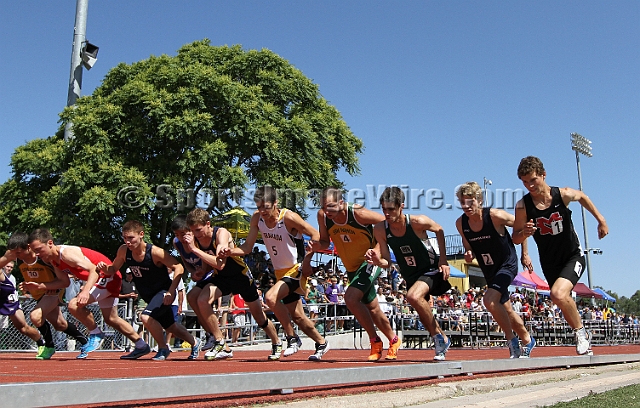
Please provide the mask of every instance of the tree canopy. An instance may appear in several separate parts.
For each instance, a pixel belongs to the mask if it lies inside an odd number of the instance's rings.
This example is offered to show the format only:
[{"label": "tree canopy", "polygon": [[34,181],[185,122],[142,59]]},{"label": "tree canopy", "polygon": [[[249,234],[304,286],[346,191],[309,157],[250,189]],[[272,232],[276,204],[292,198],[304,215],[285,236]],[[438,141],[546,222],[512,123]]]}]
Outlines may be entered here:
[{"label": "tree canopy", "polygon": [[[181,189],[217,192],[264,184],[300,191],[342,184],[336,175],[341,169],[352,175],[359,173],[358,156],[363,150],[362,141],[353,134],[337,110],[321,96],[318,86],[287,61],[269,50],[243,50],[241,46],[212,47],[207,39],[182,46],[176,56],[162,55],[131,64],[122,63],[111,69],[94,93],[79,99],[75,107],[65,109],[61,114],[61,123],[55,136],[30,141],[16,149],[11,160],[13,177],[0,186],[0,222],[5,233],[19,229],[27,232],[38,227],[49,227],[59,240],[72,244],[88,246],[112,255],[120,242],[120,226],[126,219],[139,219],[146,225],[154,243],[165,246],[168,224],[180,209],[173,200]],[[229,201],[212,199],[210,208],[214,213],[226,209]],[[74,138],[67,142],[63,141],[64,125],[72,121]]]}]

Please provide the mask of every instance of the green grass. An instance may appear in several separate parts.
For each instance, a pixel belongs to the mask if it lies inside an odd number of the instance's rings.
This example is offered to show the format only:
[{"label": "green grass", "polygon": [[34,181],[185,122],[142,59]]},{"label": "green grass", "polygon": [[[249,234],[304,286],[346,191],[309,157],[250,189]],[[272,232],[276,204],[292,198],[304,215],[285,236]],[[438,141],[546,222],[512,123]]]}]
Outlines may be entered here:
[{"label": "green grass", "polygon": [[580,399],[569,402],[562,402],[548,407],[557,408],[595,408],[610,407],[621,408],[640,407],[640,385],[631,385],[602,393],[589,395]]}]

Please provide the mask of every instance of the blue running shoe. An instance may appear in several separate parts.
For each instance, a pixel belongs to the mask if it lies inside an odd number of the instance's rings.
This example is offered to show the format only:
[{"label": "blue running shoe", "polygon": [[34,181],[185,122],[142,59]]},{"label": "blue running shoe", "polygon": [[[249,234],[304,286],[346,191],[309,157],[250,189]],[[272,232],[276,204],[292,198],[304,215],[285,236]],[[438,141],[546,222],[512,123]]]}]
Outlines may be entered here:
[{"label": "blue running shoe", "polygon": [[205,344],[201,346],[200,350],[203,351],[207,351],[211,349],[211,348],[215,346],[216,342],[215,336],[214,336],[207,334]]},{"label": "blue running shoe", "polygon": [[201,342],[200,338],[195,340],[195,345],[192,346],[190,356],[186,359],[191,360],[195,360],[198,358],[200,350]]},{"label": "blue running shoe", "polygon": [[141,357],[150,353],[151,351],[149,344],[145,344],[145,347],[141,348],[134,348],[134,350],[128,354],[122,355],[121,354],[120,359],[137,359]]},{"label": "blue running shoe", "polygon": [[168,347],[166,348],[159,348],[158,352],[157,353],[153,358],[152,356],[152,360],[157,361],[162,361],[167,360],[171,352],[171,351]]},{"label": "blue running shoe", "polygon": [[510,358],[512,359],[516,359],[520,357],[521,355],[521,350],[519,342],[519,338],[517,336],[513,338],[512,338],[508,345],[510,353]]},{"label": "blue running shoe", "polygon": [[531,352],[536,345],[536,343],[535,338],[531,337],[531,339],[530,343],[521,347],[521,353],[520,358],[530,358],[530,356]]},{"label": "blue running shoe", "polygon": [[100,348],[100,347],[105,336],[103,332],[98,334],[90,334],[87,343],[81,348],[82,352],[87,353],[87,354]]},{"label": "blue running shoe", "polygon": [[434,360],[439,361],[444,361],[446,357],[446,353],[451,345],[451,339],[448,337],[446,343],[442,334],[438,334],[434,337],[435,347],[435,353]]},{"label": "blue running shoe", "polygon": [[88,354],[87,352],[81,349],[81,350],[80,354],[76,356],[76,359],[83,359],[87,358]]}]

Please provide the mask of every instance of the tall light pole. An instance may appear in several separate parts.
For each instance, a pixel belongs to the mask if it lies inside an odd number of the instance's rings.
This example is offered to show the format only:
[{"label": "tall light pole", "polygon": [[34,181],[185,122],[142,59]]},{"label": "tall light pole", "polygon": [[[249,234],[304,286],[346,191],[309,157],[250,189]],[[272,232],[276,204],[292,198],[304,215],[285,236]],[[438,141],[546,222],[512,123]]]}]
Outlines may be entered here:
[{"label": "tall light pole", "polygon": [[492,181],[490,180],[485,177],[483,177],[483,184],[484,204],[485,202],[487,206],[493,205],[493,203],[488,201],[487,194],[487,187],[488,185],[492,185]]},{"label": "tall light pole", "polygon": [[[580,164],[580,153],[588,157],[592,157],[591,148],[591,144],[592,142],[581,135],[577,133],[571,133],[571,140],[572,148],[575,152],[576,158],[579,186],[580,191],[583,191]],[[591,268],[590,255],[591,250],[588,241],[585,207],[581,206],[583,226],[585,250],[587,269],[588,287],[592,288]]]},{"label": "tall light pole", "polygon": [[[82,72],[83,68],[82,61],[82,55],[83,47],[86,41],[86,25],[88,9],[88,0],[77,0],[72,51],[71,62],[71,69],[68,90],[67,106],[73,106],[80,96],[82,83]],[[72,123],[68,121],[65,127],[64,140],[68,141],[73,138]]]}]

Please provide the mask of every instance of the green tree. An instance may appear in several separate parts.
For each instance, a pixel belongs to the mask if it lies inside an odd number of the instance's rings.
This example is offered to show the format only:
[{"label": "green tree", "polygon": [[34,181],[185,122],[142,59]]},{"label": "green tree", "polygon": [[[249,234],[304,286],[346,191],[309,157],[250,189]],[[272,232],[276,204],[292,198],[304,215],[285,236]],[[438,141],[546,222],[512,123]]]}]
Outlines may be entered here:
[{"label": "green tree", "polygon": [[[175,198],[180,189],[193,189],[195,193],[210,191],[214,194],[210,209],[217,213],[229,207],[228,199],[217,199],[219,193],[252,184],[264,184],[300,191],[342,184],[336,175],[341,169],[352,175],[359,173],[358,156],[363,150],[363,142],[352,133],[338,111],[320,95],[318,86],[287,61],[269,50],[244,50],[239,46],[214,48],[207,39],[182,46],[176,56],[161,55],[129,65],[122,63],[112,69],[92,95],[80,98],[74,108],[66,108],[61,114],[61,124],[55,136],[33,140],[18,148],[12,156],[13,177],[0,187],[0,222],[5,232],[21,229],[27,231],[40,226],[50,227],[60,241],[89,246],[112,255],[120,242],[120,224],[127,219],[139,219],[145,223],[154,243],[164,246],[167,242],[168,224],[179,209],[184,213],[189,208],[180,208],[168,198]],[[63,128],[68,121],[73,123],[74,139],[63,142]]]},{"label": "green tree", "polygon": [[636,315],[640,315],[640,290],[638,290],[629,298],[622,296],[616,303],[616,308],[617,312]]}]

